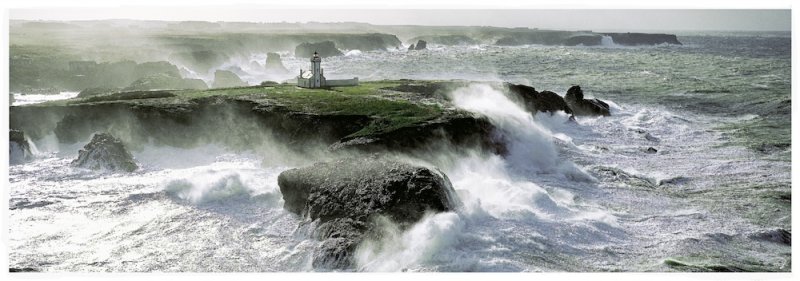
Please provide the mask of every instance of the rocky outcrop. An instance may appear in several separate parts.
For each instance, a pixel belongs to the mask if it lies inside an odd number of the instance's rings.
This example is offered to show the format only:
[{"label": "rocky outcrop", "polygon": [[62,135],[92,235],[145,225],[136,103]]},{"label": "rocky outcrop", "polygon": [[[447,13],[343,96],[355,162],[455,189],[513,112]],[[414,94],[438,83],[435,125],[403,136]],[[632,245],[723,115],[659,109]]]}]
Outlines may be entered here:
[{"label": "rocky outcrop", "polygon": [[371,152],[386,150],[401,151],[409,151],[421,148],[434,143],[445,143],[450,144],[455,148],[470,148],[479,147],[496,154],[505,155],[507,151],[504,141],[493,136],[495,128],[487,118],[468,115],[457,115],[453,115],[386,131],[378,131],[365,135],[345,137],[328,147],[330,150],[353,149]]},{"label": "rocky outcrop", "polygon": [[288,70],[282,63],[280,55],[276,53],[270,52],[271,53],[267,53],[267,56],[265,64],[265,68],[268,73],[288,73],[289,71]]},{"label": "rocky outcrop", "polygon": [[342,56],[343,54],[341,51],[337,49],[334,42],[330,41],[322,41],[324,42],[310,43],[302,43],[295,48],[295,57],[311,58],[316,51],[321,58],[336,56]]},{"label": "rocky outcrop", "polygon": [[366,158],[349,158],[285,171],[278,176],[278,184],[285,202],[284,209],[319,223],[313,236],[324,241],[315,253],[313,264],[315,268],[328,269],[338,269],[350,267],[353,261],[353,252],[360,241],[374,229],[375,219],[382,217],[387,218],[404,228],[420,220],[426,212],[442,212],[455,210],[461,205],[460,201],[446,176],[437,171],[392,160],[370,157]]},{"label": "rocky outcrop", "polygon": [[676,35],[670,34],[625,33],[598,33],[587,31],[576,32],[568,31],[525,29],[515,29],[513,32],[507,33],[495,42],[496,45],[504,45],[509,46],[534,44],[545,45],[557,45],[574,46],[578,45],[591,46],[600,45],[603,36],[610,36],[615,44],[632,46],[639,45],[675,44],[680,45]]},{"label": "rocky outcrop", "polygon": [[237,75],[231,71],[223,70],[217,70],[214,77],[213,88],[219,88],[242,87],[249,85],[244,81]]},{"label": "rocky outcrop", "polygon": [[419,40],[416,45],[415,48],[415,50],[422,50],[426,49],[427,45],[427,42],[423,40]]},{"label": "rocky outcrop", "polygon": [[160,73],[156,74],[152,74],[136,80],[127,87],[122,90],[125,91],[136,91],[153,90],[176,89],[206,89],[208,88],[204,81],[199,79],[183,79],[179,74],[173,73]]},{"label": "rocky outcrop", "polygon": [[580,45],[587,46],[596,46],[601,44],[602,39],[602,35],[576,35],[566,39],[563,44],[567,46],[576,46]]},{"label": "rocky outcrop", "polygon": [[613,40],[615,44],[631,46],[642,45],[648,45],[669,44],[682,45],[682,43],[678,41],[677,36],[673,34],[658,34],[636,33],[605,33],[604,35],[610,36]]},{"label": "rocky outcrop", "polygon": [[427,46],[427,42],[423,40],[418,40],[416,44],[411,44],[408,49],[409,51],[418,50],[425,50]]},{"label": "rocky outcrop", "polygon": [[532,87],[524,85],[518,85],[509,83],[505,83],[504,85],[510,93],[521,99],[525,105],[526,109],[532,112],[536,112],[536,111],[553,113],[557,111],[562,111],[568,114],[572,114],[573,112],[563,98],[556,93],[548,91],[538,92]]},{"label": "rocky outcrop", "polygon": [[105,88],[99,87],[95,87],[91,88],[88,88],[81,91],[79,93],[77,96],[79,98],[83,98],[111,93],[119,91],[120,89]]},{"label": "rocky outcrop", "polygon": [[9,160],[10,165],[20,164],[28,161],[32,159],[33,155],[30,148],[30,145],[25,136],[23,131],[11,129],[9,137]]},{"label": "rocky outcrop", "polygon": [[573,86],[568,89],[567,93],[564,98],[567,104],[572,110],[574,115],[593,116],[610,116],[609,104],[597,99],[584,99],[583,91],[581,90],[580,86]]},{"label": "rocky outcrop", "polygon": [[479,43],[479,42],[467,36],[463,35],[432,35],[428,36],[419,36],[411,39],[406,42],[417,42],[421,40],[433,44],[452,46],[455,45],[474,45]]},{"label": "rocky outcrop", "polygon": [[138,168],[131,155],[120,140],[107,133],[99,133],[94,135],[90,142],[80,150],[78,158],[71,162],[71,166],[103,171],[119,171],[132,172]]}]

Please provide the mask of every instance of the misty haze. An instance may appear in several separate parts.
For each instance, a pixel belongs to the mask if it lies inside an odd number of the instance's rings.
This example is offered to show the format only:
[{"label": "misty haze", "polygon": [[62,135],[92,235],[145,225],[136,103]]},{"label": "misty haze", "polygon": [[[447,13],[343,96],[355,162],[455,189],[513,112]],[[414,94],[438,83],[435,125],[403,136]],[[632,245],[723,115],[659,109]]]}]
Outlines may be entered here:
[{"label": "misty haze", "polygon": [[[244,10],[228,20],[216,19],[208,9],[186,7],[190,20],[168,18],[163,11],[113,10],[102,19],[91,9],[12,10],[9,25],[9,271],[14,272],[452,272],[641,272],[791,271],[791,41],[788,10],[618,10],[486,11],[405,11],[270,11]],[[231,15],[236,11],[222,7],[218,14]]]}]

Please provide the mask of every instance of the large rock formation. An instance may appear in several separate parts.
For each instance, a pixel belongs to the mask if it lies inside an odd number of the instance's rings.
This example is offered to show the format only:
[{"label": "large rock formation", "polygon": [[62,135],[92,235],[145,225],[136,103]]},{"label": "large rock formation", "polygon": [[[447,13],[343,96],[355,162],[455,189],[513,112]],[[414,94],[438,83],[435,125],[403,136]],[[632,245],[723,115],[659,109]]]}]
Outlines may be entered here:
[{"label": "large rock formation", "polygon": [[324,241],[316,251],[313,262],[314,268],[346,268],[352,265],[352,254],[358,244],[374,227],[374,221],[379,215],[399,224],[401,228],[407,227],[422,218],[426,211],[441,212],[453,210],[461,204],[447,177],[440,173],[427,168],[374,157],[368,158],[351,158],[304,167],[285,171],[278,176],[278,183],[285,202],[284,208],[291,212],[301,215],[311,220],[318,220],[319,224],[315,232],[315,237]]},{"label": "large rock formation", "polygon": [[344,54],[341,51],[337,49],[334,42],[330,41],[322,41],[324,42],[310,43],[302,43],[295,48],[295,57],[309,58],[313,56],[314,52],[317,52],[320,57],[325,58],[325,57],[340,56]]},{"label": "large rock formation", "polygon": [[608,104],[598,99],[584,99],[583,92],[579,86],[572,86],[568,91],[564,98],[566,102],[572,110],[574,115],[597,116],[601,115],[604,116],[610,116],[610,112]]},{"label": "large rock formation", "polygon": [[26,139],[23,131],[11,129],[9,139],[9,159],[10,165],[20,164],[30,160],[34,157],[30,149],[30,144]]},{"label": "large rock formation", "polygon": [[231,71],[223,70],[217,70],[214,77],[213,88],[219,88],[242,87],[249,85],[244,81],[237,75]]},{"label": "large rock formation", "polygon": [[454,45],[474,45],[479,43],[479,42],[465,35],[431,35],[427,36],[421,36],[415,37],[406,42],[417,42],[423,40],[426,42],[434,44],[451,46]]},{"label": "large rock formation", "polygon": [[592,34],[590,35],[580,35],[572,36],[566,39],[563,44],[567,46],[575,46],[579,45],[588,46],[593,46],[600,45],[602,41],[602,35],[597,35]]},{"label": "large rock formation", "polygon": [[427,45],[427,42],[423,40],[418,40],[416,44],[411,44],[408,49],[409,51],[416,50],[425,50]]},{"label": "large rock formation", "polygon": [[634,46],[637,45],[648,45],[667,44],[671,44],[682,45],[682,43],[678,41],[677,36],[673,34],[657,34],[635,33],[605,33],[604,35],[610,36],[613,40],[615,44]]},{"label": "large rock formation", "polygon": [[266,71],[270,73],[281,73],[281,74],[290,72],[288,70],[282,63],[280,55],[276,53],[270,52],[271,53],[267,53],[267,58],[265,64]]},{"label": "large rock formation", "polygon": [[111,135],[107,133],[98,133],[93,136],[92,140],[79,151],[79,155],[77,159],[71,162],[71,166],[95,170],[112,171],[123,171],[130,172],[136,170],[138,167],[134,161],[132,156],[125,148],[122,142]]},{"label": "large rock formation", "polygon": [[538,111],[545,112],[550,112],[551,114],[557,111],[562,111],[568,114],[572,114],[573,112],[563,98],[556,93],[548,91],[538,92],[532,87],[524,85],[519,85],[508,83],[503,84],[509,91],[509,92],[522,99],[527,109],[532,112]]},{"label": "large rock formation", "polygon": [[427,42],[423,40],[419,40],[416,45],[415,50],[422,50],[426,49],[427,45]]}]

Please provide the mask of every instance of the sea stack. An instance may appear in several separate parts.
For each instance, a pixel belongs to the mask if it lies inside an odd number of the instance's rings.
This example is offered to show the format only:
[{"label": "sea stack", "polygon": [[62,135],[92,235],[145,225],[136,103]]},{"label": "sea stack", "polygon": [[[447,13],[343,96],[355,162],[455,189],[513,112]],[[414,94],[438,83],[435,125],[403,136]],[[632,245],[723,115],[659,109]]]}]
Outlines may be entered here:
[{"label": "sea stack", "polygon": [[98,133],[93,136],[91,141],[80,150],[78,158],[71,162],[71,166],[104,171],[120,171],[131,172],[139,168],[134,161],[132,156],[125,148],[121,141],[108,133]]}]

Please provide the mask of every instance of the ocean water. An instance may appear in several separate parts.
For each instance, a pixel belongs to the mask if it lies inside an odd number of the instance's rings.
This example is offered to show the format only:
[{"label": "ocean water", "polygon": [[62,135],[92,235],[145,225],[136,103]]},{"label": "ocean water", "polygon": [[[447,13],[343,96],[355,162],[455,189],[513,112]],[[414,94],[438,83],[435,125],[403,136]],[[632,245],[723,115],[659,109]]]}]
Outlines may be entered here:
[{"label": "ocean water", "polygon": [[[407,155],[408,160],[434,166],[446,173],[464,204],[462,211],[432,214],[404,231],[387,222],[382,239],[364,241],[356,250],[356,271],[791,271],[791,245],[780,237],[791,230],[790,146],[766,146],[759,136],[770,135],[770,144],[790,142],[790,39],[787,34],[741,34],[678,35],[684,46],[623,47],[610,43],[595,47],[525,46],[430,46],[428,51],[348,52],[346,56],[324,59],[328,78],[393,79],[459,79],[523,83],[562,94],[572,85],[580,85],[587,95],[608,101],[613,107],[611,117],[582,117],[571,123],[565,114],[532,114],[490,85],[478,83],[449,92],[453,106],[487,116],[509,143],[509,156],[502,157],[479,151],[465,153],[439,149],[427,156]],[[212,143],[189,149],[149,146],[131,152],[142,168],[131,174],[100,173],[68,167],[81,145],[57,145],[52,136],[35,141],[37,158],[26,164],[10,166],[9,266],[51,272],[118,271],[312,271],[311,259],[318,242],[310,237],[310,225],[285,210],[276,179],[281,171],[325,159],[302,155],[280,155],[258,151],[233,151]],[[248,71],[249,59],[257,60],[265,54],[248,54],[228,62]],[[306,67],[307,61],[282,54],[290,72]],[[253,70],[248,83],[291,78],[273,77]]]}]

